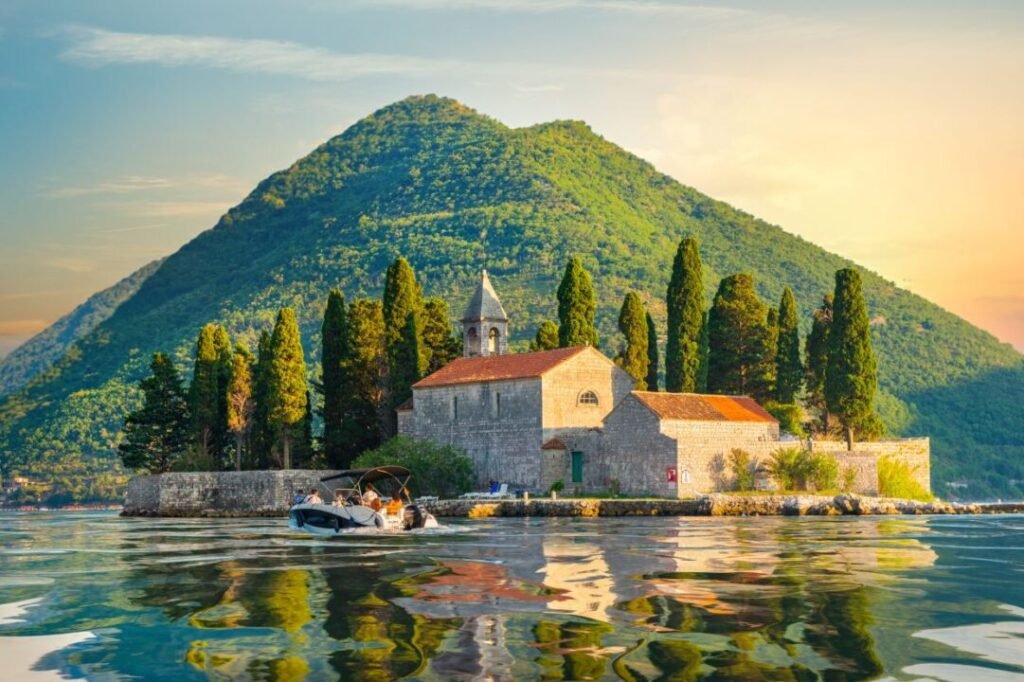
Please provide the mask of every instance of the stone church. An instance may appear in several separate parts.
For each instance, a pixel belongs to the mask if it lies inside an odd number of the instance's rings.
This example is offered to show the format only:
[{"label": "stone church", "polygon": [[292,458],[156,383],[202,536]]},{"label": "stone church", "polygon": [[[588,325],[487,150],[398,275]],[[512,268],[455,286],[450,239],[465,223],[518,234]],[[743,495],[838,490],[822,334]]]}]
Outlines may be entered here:
[{"label": "stone church", "polygon": [[[459,446],[471,456],[480,487],[492,480],[508,483],[510,488],[544,492],[558,480],[569,490],[606,491],[613,487],[627,494],[682,497],[729,488],[733,480],[725,461],[731,449],[739,448],[762,460],[781,447],[778,422],[750,397],[637,391],[632,377],[592,346],[523,353],[508,353],[509,319],[485,270],[462,318],[464,355],[413,385],[413,398],[398,409],[399,432],[418,439]],[[866,493],[877,486],[877,476],[866,470],[857,486]]]}]

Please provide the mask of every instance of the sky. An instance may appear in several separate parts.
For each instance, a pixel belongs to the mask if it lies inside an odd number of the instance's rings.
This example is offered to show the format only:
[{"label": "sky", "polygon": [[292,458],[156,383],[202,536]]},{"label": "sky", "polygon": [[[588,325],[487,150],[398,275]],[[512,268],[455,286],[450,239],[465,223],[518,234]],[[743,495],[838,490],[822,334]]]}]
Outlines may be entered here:
[{"label": "sky", "polygon": [[365,115],[411,94],[447,95],[512,126],[575,118],[679,180],[850,259],[947,308],[1024,350],[1024,209],[1024,3],[1005,0],[820,2],[799,0],[691,4],[666,0],[221,0],[51,2],[0,0],[0,354],[6,353],[93,294],[208,229],[264,177],[290,164]]}]

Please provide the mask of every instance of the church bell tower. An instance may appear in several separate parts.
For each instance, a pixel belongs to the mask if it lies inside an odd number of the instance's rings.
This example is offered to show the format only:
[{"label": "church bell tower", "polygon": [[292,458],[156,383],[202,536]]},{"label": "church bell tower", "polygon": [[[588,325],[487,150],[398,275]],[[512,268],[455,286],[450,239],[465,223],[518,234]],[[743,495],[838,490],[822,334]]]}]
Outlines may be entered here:
[{"label": "church bell tower", "polygon": [[479,284],[467,307],[462,319],[464,351],[464,357],[500,355],[507,354],[508,317],[502,306],[485,270],[483,270]]}]

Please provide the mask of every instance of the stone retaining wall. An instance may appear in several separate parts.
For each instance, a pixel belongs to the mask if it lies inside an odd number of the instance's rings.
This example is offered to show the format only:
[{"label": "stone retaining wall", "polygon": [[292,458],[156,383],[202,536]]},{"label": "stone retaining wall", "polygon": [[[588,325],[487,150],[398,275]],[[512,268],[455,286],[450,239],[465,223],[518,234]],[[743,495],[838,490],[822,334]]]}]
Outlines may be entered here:
[{"label": "stone retaining wall", "polygon": [[814,452],[827,452],[837,457],[841,471],[849,466],[858,473],[854,490],[863,494],[873,495],[878,493],[878,463],[881,458],[889,456],[904,462],[911,467],[913,478],[926,490],[931,491],[930,468],[930,438],[908,438],[904,439],[869,442],[854,442],[852,450],[848,451],[845,441],[818,440],[809,441],[810,449]]}]

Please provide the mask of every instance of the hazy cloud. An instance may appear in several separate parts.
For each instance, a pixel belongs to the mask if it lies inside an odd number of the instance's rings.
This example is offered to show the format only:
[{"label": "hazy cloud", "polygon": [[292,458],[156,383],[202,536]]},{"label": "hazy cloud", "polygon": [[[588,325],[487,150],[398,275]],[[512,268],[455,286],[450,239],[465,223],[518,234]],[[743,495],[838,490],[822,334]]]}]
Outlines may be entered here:
[{"label": "hazy cloud", "polygon": [[0,336],[23,336],[32,335],[46,328],[49,323],[43,320],[35,319],[29,320],[10,320],[0,321]]},{"label": "hazy cloud", "polygon": [[[360,0],[353,3],[345,3],[344,7],[392,7],[422,10],[481,10],[513,12],[546,13],[577,9],[639,14],[665,14],[708,19],[737,17],[749,14],[747,10],[731,7],[636,0]],[[319,4],[340,7],[340,3],[323,2]]]},{"label": "hazy cloud", "polygon": [[231,200],[205,201],[182,200],[178,201],[105,202],[96,205],[103,208],[110,208],[135,215],[153,218],[161,218],[191,216],[199,216],[224,213],[233,203]]},{"label": "hazy cloud", "polygon": [[98,267],[95,261],[78,257],[68,257],[55,257],[44,259],[42,264],[53,268],[79,274],[89,273],[93,271]]},{"label": "hazy cloud", "polygon": [[50,198],[74,198],[88,195],[105,194],[122,194],[158,190],[181,189],[222,189],[240,193],[245,192],[248,188],[243,181],[221,174],[211,174],[207,175],[194,175],[172,178],[132,175],[128,175],[86,186],[69,186],[44,191],[43,196]]}]

